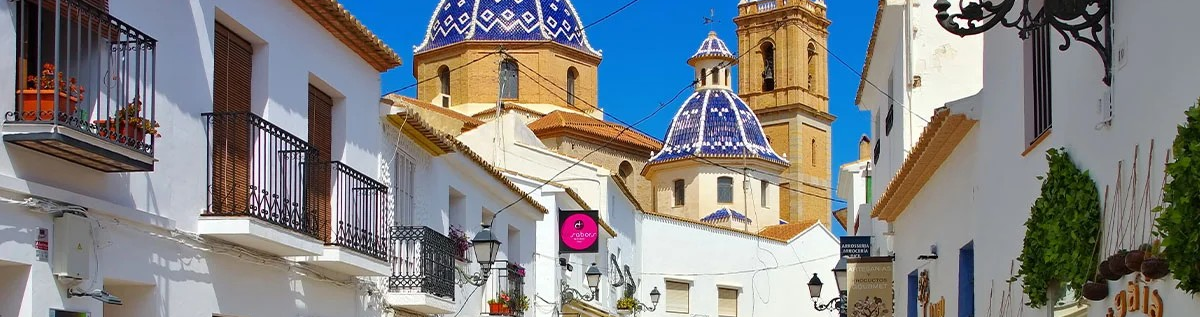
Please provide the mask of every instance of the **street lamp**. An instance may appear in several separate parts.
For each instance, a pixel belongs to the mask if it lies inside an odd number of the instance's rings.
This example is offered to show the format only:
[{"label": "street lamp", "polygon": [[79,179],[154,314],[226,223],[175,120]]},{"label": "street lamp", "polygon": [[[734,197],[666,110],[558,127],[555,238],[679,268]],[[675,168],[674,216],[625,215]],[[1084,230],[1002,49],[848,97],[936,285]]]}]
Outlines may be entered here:
[{"label": "street lamp", "polygon": [[819,311],[827,311],[838,310],[840,314],[846,314],[846,300],[845,295],[847,284],[846,259],[842,258],[832,271],[835,275],[835,279],[839,292],[839,296],[831,300],[825,304],[819,304],[823,283],[815,272],[808,283],[810,295],[814,303],[814,308]]},{"label": "street lamp", "polygon": [[564,298],[564,302],[569,302],[577,299],[585,301],[592,301],[598,299],[598,287],[602,273],[595,263],[592,263],[591,265],[585,273],[587,283],[590,290],[590,294],[585,294],[569,286],[565,279],[561,282],[562,292],[562,297]]},{"label": "street lamp", "polygon": [[477,261],[481,267],[481,271],[467,277],[469,283],[478,286],[485,284],[492,266],[493,266],[501,243],[492,233],[489,225],[483,225],[481,231],[471,240]]}]

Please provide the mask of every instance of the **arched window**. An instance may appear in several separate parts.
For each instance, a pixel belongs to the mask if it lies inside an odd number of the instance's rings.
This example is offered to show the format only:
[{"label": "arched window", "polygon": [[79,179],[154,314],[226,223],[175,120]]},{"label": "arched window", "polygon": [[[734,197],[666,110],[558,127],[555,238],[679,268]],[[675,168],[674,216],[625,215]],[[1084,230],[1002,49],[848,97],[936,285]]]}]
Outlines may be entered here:
[{"label": "arched window", "polygon": [[733,203],[733,177],[718,177],[718,203]]},{"label": "arched window", "polygon": [[721,83],[721,77],[719,69],[717,67],[713,67],[712,70],[713,83],[716,85],[720,85]]},{"label": "arched window", "polygon": [[728,68],[725,68],[724,77],[727,84],[732,85],[731,78],[730,67],[726,67]]},{"label": "arched window", "polygon": [[708,82],[708,73],[707,69],[703,68],[701,70],[701,86],[706,86]]},{"label": "arched window", "polygon": [[633,168],[630,162],[628,161],[623,161],[623,162],[619,164],[618,172],[619,174],[618,175],[622,178],[626,178],[633,173]]},{"label": "arched window", "polygon": [[763,44],[762,49],[762,54],[764,69],[762,75],[763,80],[762,83],[762,91],[773,91],[775,87],[775,49],[772,43],[768,42]]},{"label": "arched window", "polygon": [[576,93],[576,84],[578,77],[578,73],[575,67],[569,67],[567,74],[567,83],[566,87],[567,92],[567,96],[566,100],[569,105],[575,105]]},{"label": "arched window", "polygon": [[450,95],[450,71],[447,66],[443,65],[438,69],[438,74],[440,81],[440,94]]},{"label": "arched window", "polygon": [[812,166],[816,166],[817,163],[816,158],[816,142],[815,138],[811,140],[810,149],[810,161]]},{"label": "arched window", "polygon": [[676,179],[673,183],[673,190],[674,206],[680,206],[684,205],[685,201],[685,184],[684,180],[680,179]]},{"label": "arched window", "polygon": [[812,90],[815,85],[815,77],[817,70],[817,54],[815,44],[810,42],[807,48],[808,79],[809,89]]},{"label": "arched window", "polygon": [[519,97],[519,76],[518,78],[519,69],[515,60],[507,59],[501,63],[500,79],[499,81],[501,94],[501,98],[508,99],[515,99]]}]

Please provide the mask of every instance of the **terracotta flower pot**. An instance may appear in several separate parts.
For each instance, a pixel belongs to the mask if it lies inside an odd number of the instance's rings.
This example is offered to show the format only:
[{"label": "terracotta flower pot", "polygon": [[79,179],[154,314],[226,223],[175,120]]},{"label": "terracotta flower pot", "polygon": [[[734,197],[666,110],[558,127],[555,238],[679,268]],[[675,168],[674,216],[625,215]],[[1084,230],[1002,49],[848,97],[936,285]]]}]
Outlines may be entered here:
[{"label": "terracotta flower pot", "polygon": [[1082,292],[1082,296],[1087,299],[1093,301],[1100,301],[1108,296],[1109,288],[1107,282],[1101,282],[1089,281],[1083,285]]},{"label": "terracotta flower pot", "polygon": [[96,120],[95,123],[97,126],[97,134],[102,137],[106,137],[117,142],[121,140],[120,136],[125,136],[127,140],[136,140],[136,142],[143,142],[147,133],[141,126],[127,124],[118,121]]},{"label": "terracotta flower pot", "polygon": [[1125,264],[1125,260],[1127,252],[1122,251],[1117,253],[1110,256],[1108,260],[1110,268],[1112,272],[1121,276],[1127,275],[1133,272]]},{"label": "terracotta flower pot", "polygon": [[1146,252],[1142,250],[1136,250],[1128,252],[1125,257],[1125,263],[1126,267],[1132,271],[1140,272],[1142,264],[1145,258]]},{"label": "terracotta flower pot", "polygon": [[1098,269],[1099,275],[1105,279],[1110,281],[1114,281],[1120,279],[1121,275],[1114,273],[1111,269],[1109,265],[1109,261],[1105,260],[1100,263]]},{"label": "terracotta flower pot", "polygon": [[25,89],[17,92],[21,101],[19,112],[23,121],[50,121],[55,119],[55,100],[58,99],[58,113],[70,115],[75,113],[79,99],[69,96],[63,92],[59,92],[56,97],[55,90],[45,90]]},{"label": "terracotta flower pot", "polygon": [[489,303],[489,315],[506,315],[510,314],[509,308],[503,303]]},{"label": "terracotta flower pot", "polygon": [[1169,274],[1169,264],[1164,259],[1152,257],[1144,260],[1141,267],[1141,272],[1149,279],[1159,279]]}]

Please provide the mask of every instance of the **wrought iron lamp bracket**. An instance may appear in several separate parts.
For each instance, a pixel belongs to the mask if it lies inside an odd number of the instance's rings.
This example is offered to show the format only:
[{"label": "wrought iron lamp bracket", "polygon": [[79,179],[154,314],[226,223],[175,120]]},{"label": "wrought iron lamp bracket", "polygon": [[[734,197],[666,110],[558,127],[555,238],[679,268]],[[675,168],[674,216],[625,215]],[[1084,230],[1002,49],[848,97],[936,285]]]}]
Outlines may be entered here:
[{"label": "wrought iron lamp bracket", "polygon": [[814,300],[814,308],[818,311],[826,311],[837,310],[841,312],[845,312],[846,308],[846,300],[843,295],[833,299],[831,299],[828,303],[820,304]]},{"label": "wrought iron lamp bracket", "polygon": [[[949,32],[961,36],[980,34],[998,25],[1017,29],[1019,38],[1026,39],[1032,30],[1049,25],[1064,38],[1064,43],[1058,47],[1061,52],[1070,48],[1073,39],[1092,47],[1101,57],[1105,71],[1104,84],[1110,86],[1112,77],[1111,0],[1045,0],[1042,8],[1035,13],[1031,11],[1029,2],[1034,0],[957,0],[959,13],[950,14],[948,11],[952,5],[949,0],[937,0],[933,6],[937,10],[936,17],[942,27]],[[1010,20],[1009,16],[1015,8],[1016,1],[1021,1],[1022,5],[1015,19]]]},{"label": "wrought iron lamp bracket", "polygon": [[489,274],[485,272],[477,272],[472,274],[468,274],[459,268],[457,266],[455,269],[460,275],[464,283],[476,286],[482,286],[486,284],[488,279]]},{"label": "wrought iron lamp bracket", "polygon": [[588,301],[592,301],[598,299],[598,289],[592,289],[591,294],[585,294],[573,288],[564,280],[560,282],[561,288],[561,293],[560,295],[564,304],[572,302],[576,300]]}]

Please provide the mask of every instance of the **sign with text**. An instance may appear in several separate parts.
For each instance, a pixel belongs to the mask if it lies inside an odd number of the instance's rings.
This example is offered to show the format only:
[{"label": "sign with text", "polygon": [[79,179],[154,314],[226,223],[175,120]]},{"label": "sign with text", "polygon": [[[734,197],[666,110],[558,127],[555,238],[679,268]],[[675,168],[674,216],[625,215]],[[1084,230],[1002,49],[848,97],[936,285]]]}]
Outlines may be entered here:
[{"label": "sign with text", "polygon": [[844,236],[840,238],[841,256],[849,258],[867,257],[870,256],[871,250],[871,236]]},{"label": "sign with text", "polygon": [[894,307],[892,269],[893,263],[891,257],[862,257],[847,259],[847,316],[868,317],[876,317],[893,316]]},{"label": "sign with text", "polygon": [[593,210],[581,211],[575,211],[559,210],[560,239],[560,253],[597,253],[599,236],[598,211]]}]

